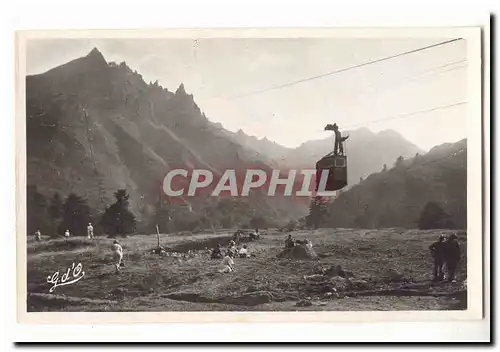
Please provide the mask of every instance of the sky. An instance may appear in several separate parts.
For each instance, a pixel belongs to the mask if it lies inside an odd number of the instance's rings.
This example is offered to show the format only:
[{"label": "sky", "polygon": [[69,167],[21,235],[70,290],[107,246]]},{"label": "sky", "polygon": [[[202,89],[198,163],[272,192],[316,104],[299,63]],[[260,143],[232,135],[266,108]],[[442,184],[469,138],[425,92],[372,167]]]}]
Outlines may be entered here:
[{"label": "sky", "polygon": [[365,127],[375,132],[387,129],[395,129],[408,140],[425,150],[446,142],[455,142],[466,137],[467,68],[466,41],[462,40],[444,45],[281,88],[254,94],[250,93],[335,71],[445,41],[441,38],[402,39],[302,38],[266,38],[154,39],[33,39],[28,42],[26,64],[28,74],[38,74],[76,58],[86,55],[96,46],[107,61],[126,62],[130,68],[139,72],[147,82],[157,80],[161,86],[174,92],[182,82],[201,109],[211,121],[220,122],[227,130],[236,131],[241,129],[247,134],[271,140],[288,147],[296,147],[307,141],[329,137],[331,133],[323,130],[326,124],[336,122],[342,131]]}]

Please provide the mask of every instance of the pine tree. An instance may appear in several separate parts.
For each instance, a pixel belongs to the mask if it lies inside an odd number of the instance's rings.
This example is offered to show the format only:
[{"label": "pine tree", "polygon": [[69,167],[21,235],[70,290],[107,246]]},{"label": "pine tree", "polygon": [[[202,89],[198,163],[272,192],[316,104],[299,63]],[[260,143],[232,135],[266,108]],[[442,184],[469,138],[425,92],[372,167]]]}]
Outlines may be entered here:
[{"label": "pine tree", "polygon": [[306,222],[308,226],[312,226],[316,229],[320,227],[323,223],[325,219],[328,214],[328,205],[325,199],[319,196],[317,196],[312,199],[309,210],[309,214],[306,217]]},{"label": "pine tree", "polygon": [[81,236],[85,236],[88,223],[91,222],[91,213],[90,208],[87,204],[87,201],[83,198],[72,193],[67,197],[67,198],[62,206],[62,221],[59,227],[59,233],[62,234],[65,230],[69,230],[71,234]]},{"label": "pine tree", "polygon": [[172,230],[172,216],[171,211],[167,208],[157,208],[155,212],[154,219],[154,226],[158,226],[161,232],[170,233]]},{"label": "pine tree", "polygon": [[396,168],[402,166],[404,161],[404,157],[403,156],[399,156],[396,161],[395,164],[395,166]]},{"label": "pine tree", "polygon": [[120,189],[115,192],[114,195],[116,199],[115,203],[105,209],[105,211],[101,219],[101,223],[106,233],[112,236],[121,235],[123,236],[136,230],[136,220],[134,215],[129,210],[129,195],[125,189]]},{"label": "pine tree", "polygon": [[420,229],[432,229],[455,228],[454,224],[450,217],[441,207],[438,203],[430,201],[426,204],[422,210],[418,223]]},{"label": "pine tree", "polygon": [[39,230],[43,233],[48,231],[50,227],[50,224],[47,220],[47,202],[43,194],[39,193],[36,186],[28,185],[27,188],[27,227],[28,235],[33,233],[38,230]]},{"label": "pine tree", "polygon": [[290,220],[285,227],[286,230],[289,231],[294,231],[297,227],[297,221],[293,220]]},{"label": "pine tree", "polygon": [[265,218],[261,216],[254,216],[250,221],[250,227],[256,230],[258,230],[259,228],[263,229],[261,228],[265,227],[267,222]]},{"label": "pine tree", "polygon": [[420,159],[420,154],[417,152],[414,157],[412,163],[412,164],[416,164]]},{"label": "pine tree", "polygon": [[59,193],[56,192],[53,196],[51,200],[51,202],[48,208],[48,213],[51,220],[52,230],[53,232],[57,232],[58,224],[58,223],[61,219],[63,214],[63,202],[61,197]]}]

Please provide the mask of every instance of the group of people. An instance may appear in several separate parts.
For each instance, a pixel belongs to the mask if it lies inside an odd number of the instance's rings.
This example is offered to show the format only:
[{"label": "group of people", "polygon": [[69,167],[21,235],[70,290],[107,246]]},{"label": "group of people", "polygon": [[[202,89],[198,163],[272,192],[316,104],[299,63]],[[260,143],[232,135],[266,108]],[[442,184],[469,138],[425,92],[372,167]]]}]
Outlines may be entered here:
[{"label": "group of people", "polygon": [[245,244],[239,247],[237,246],[235,241],[231,240],[229,243],[228,247],[225,252],[225,254],[223,254],[222,250],[222,246],[218,243],[211,253],[211,259],[221,259],[225,256],[229,256],[235,258],[235,257],[246,258],[250,257],[250,253],[249,253],[247,245]]},{"label": "group of people", "polygon": [[295,247],[297,245],[303,245],[307,248],[311,250],[313,246],[311,241],[307,238],[304,240],[294,240],[291,235],[288,235],[287,239],[285,241],[285,249],[287,249]]},{"label": "group of people", "polygon": [[[87,226],[87,238],[89,239],[93,239],[94,237],[94,229],[91,223],[89,222]],[[42,238],[41,232],[38,228],[35,232],[35,239],[39,242]],[[64,237],[68,239],[71,235],[71,233],[69,229],[66,229],[64,233]]]},{"label": "group of people", "polygon": [[225,273],[234,272],[234,258],[250,258],[251,254],[249,253],[247,245],[245,244],[239,247],[237,246],[235,241],[231,240],[227,248],[223,254],[222,250],[222,246],[219,244],[212,250],[211,255],[211,259],[222,259],[221,267],[218,272]]},{"label": "group of people", "polygon": [[[239,243],[239,242],[244,234],[245,233],[241,230],[237,230],[233,235],[232,240],[237,243]],[[251,232],[248,234],[248,238],[253,241],[254,240],[256,240],[260,238],[260,234],[258,229],[255,229],[255,231]]]},{"label": "group of people", "polygon": [[460,245],[456,234],[451,234],[447,239],[442,233],[436,242],[433,243],[428,247],[434,260],[433,277],[433,281],[441,281],[445,279],[445,272],[446,270],[447,277],[446,281],[456,282],[455,276],[460,260]]}]

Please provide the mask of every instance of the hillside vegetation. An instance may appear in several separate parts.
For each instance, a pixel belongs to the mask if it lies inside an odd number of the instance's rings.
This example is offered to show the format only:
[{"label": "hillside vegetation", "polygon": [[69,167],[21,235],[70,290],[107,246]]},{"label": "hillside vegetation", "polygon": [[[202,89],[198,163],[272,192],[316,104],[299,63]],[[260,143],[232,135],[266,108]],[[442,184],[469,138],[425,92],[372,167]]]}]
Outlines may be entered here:
[{"label": "hillside vegetation", "polygon": [[447,222],[441,227],[448,228],[465,228],[467,216],[467,141],[463,140],[457,143],[441,145],[432,149],[427,153],[408,159],[399,158],[393,167],[371,175],[361,182],[345,192],[341,192],[338,196],[330,205],[328,218],[325,225],[333,227],[382,228],[387,227],[418,228],[420,215],[426,205],[431,202],[442,208],[448,217]]}]

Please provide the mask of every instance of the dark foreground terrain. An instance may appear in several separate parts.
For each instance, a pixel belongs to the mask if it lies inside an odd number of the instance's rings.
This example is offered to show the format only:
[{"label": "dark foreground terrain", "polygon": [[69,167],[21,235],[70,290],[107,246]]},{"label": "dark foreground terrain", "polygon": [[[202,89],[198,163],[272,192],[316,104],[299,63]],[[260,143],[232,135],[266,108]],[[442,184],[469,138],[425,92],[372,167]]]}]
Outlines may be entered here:
[{"label": "dark foreground terrain", "polygon": [[[98,238],[91,241],[85,238],[28,240],[28,311],[273,311],[320,310],[344,311],[349,310],[452,310],[466,309],[466,252],[467,240],[465,232],[457,232],[462,248],[462,259],[456,283],[435,283],[431,282],[432,264],[428,247],[439,236],[439,231],[402,230],[396,229],[364,230],[356,229],[323,229],[315,231],[292,232],[294,239],[311,239],[318,257],[301,259],[276,258],[283,250],[285,234],[271,231],[256,241],[246,243],[254,257],[235,260],[235,273],[219,273],[220,260],[211,260],[205,250],[220,242],[225,247],[231,238],[231,233],[187,235],[161,235],[162,245],[180,255],[161,255],[151,253],[157,242],[156,236],[136,236],[120,239],[124,252],[124,269],[117,275],[111,261],[110,238]],[[73,264],[81,263],[85,274],[81,280],[71,285],[57,287],[53,293],[49,293],[50,285],[46,277],[57,271],[62,275]],[[338,265],[342,267],[342,276],[332,269]],[[452,231],[443,231],[447,236]]]}]

